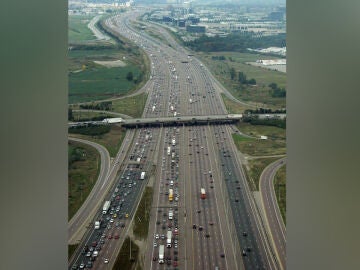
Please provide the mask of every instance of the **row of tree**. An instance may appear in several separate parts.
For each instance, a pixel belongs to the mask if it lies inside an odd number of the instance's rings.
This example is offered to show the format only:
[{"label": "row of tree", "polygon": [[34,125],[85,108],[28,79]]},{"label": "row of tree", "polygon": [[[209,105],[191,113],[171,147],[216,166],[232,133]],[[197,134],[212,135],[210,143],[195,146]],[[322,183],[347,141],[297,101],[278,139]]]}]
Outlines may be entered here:
[{"label": "row of tree", "polygon": [[276,83],[273,83],[269,84],[270,89],[271,88],[270,92],[272,97],[283,98],[281,97],[286,97],[286,90],[287,89],[278,87]]},{"label": "row of tree", "polygon": [[[238,76],[237,80],[241,83],[240,84],[252,85],[256,85],[256,80],[253,78],[252,78],[249,80],[247,80],[246,74],[242,72],[238,72]],[[230,70],[230,76],[231,80],[235,80],[236,76],[236,72],[234,68],[232,67]]]},{"label": "row of tree", "polygon": [[80,108],[84,109],[99,110],[111,111],[112,109],[112,102],[110,101],[106,101],[104,102],[95,103],[87,104],[80,104]]},{"label": "row of tree", "polygon": [[185,42],[185,45],[196,51],[212,52],[221,51],[229,51],[246,52],[247,48],[258,49],[256,48],[279,47],[286,47],[286,34],[281,34],[261,37],[257,37],[251,34],[243,34],[235,33],[224,37],[214,36],[216,37],[208,37],[204,35],[199,38],[192,41]]},{"label": "row of tree", "polygon": [[244,122],[247,122],[253,125],[258,125],[275,126],[281,128],[286,129],[286,119],[273,119],[275,118],[267,119],[260,119],[256,117],[246,117],[246,115],[243,119]]},{"label": "row of tree", "polygon": [[269,108],[270,109],[262,108],[258,108],[254,110],[252,109],[248,109],[244,111],[244,114],[277,114],[282,113],[282,114],[286,113],[286,109],[279,109],[273,110]]}]

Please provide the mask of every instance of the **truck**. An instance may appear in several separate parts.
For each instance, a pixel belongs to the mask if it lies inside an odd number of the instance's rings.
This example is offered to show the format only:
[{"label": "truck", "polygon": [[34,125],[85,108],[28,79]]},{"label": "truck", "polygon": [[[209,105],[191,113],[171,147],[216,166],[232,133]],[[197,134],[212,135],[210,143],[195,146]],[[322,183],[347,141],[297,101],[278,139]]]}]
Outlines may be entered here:
[{"label": "truck", "polygon": [[164,262],[164,245],[160,245],[159,248],[159,264],[163,264]]},{"label": "truck", "polygon": [[95,221],[94,227],[95,231],[96,229],[100,229],[101,221]]},{"label": "truck", "polygon": [[140,180],[144,180],[145,178],[145,172],[143,171],[142,173],[141,171]]},{"label": "truck", "polygon": [[103,214],[107,214],[108,211],[110,207],[110,203],[112,202],[108,201],[105,201],[104,205],[103,206]]},{"label": "truck", "polygon": [[174,137],[172,140],[172,145],[175,146],[176,145],[176,141]]},{"label": "truck", "polygon": [[171,248],[172,244],[172,231],[167,231],[167,238],[166,242],[167,244],[167,248]]},{"label": "truck", "polygon": [[170,202],[173,201],[173,189],[169,189],[169,200]]},{"label": "truck", "polygon": [[169,220],[172,220],[173,218],[173,210],[169,210],[168,217]]},{"label": "truck", "polygon": [[201,188],[201,199],[205,199],[206,197],[206,193],[204,188]]},{"label": "truck", "polygon": [[171,153],[171,147],[169,145],[167,148],[167,155],[170,155]]}]

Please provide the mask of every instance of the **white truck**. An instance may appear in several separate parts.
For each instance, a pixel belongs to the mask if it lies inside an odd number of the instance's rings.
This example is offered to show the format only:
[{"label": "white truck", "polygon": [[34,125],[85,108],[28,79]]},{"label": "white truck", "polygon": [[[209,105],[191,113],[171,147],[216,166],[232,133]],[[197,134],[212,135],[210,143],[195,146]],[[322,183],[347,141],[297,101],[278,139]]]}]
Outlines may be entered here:
[{"label": "white truck", "polygon": [[140,180],[144,180],[145,178],[145,172],[141,172],[140,179]]},{"label": "white truck", "polygon": [[170,155],[171,153],[171,147],[169,145],[167,148],[167,155]]},{"label": "white truck", "polygon": [[108,211],[110,207],[110,203],[112,202],[108,201],[105,201],[104,205],[103,206],[103,214],[107,214]]},{"label": "white truck", "polygon": [[176,141],[174,137],[172,140],[172,145],[175,146],[176,145]]},{"label": "white truck", "polygon": [[160,245],[159,248],[159,264],[163,264],[164,262],[164,245]]},{"label": "white truck", "polygon": [[96,229],[100,229],[100,227],[101,221],[95,221],[94,227],[95,231]]},{"label": "white truck", "polygon": [[169,220],[172,220],[173,218],[173,210],[169,210],[168,217]]},{"label": "white truck", "polygon": [[167,244],[167,248],[171,248],[172,244],[172,231],[167,231],[167,238],[166,242]]}]

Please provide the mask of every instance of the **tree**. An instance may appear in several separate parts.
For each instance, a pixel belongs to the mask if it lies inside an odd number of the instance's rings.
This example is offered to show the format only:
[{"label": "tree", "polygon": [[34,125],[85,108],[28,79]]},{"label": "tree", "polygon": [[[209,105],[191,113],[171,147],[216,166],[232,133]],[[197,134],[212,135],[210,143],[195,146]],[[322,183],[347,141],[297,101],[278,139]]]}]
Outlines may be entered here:
[{"label": "tree", "polygon": [[278,88],[276,83],[270,83],[269,86],[271,88],[274,90]]},{"label": "tree", "polygon": [[74,119],[72,109],[70,108],[68,108],[68,120],[70,121]]},{"label": "tree", "polygon": [[239,72],[238,77],[238,81],[243,84],[246,84],[247,82],[246,76],[243,72]]},{"label": "tree", "polygon": [[232,80],[236,79],[235,78],[236,72],[234,68],[232,67],[230,70],[231,81]]},{"label": "tree", "polygon": [[130,70],[130,72],[128,72],[126,78],[128,81],[132,81],[133,79],[133,74]]},{"label": "tree", "polygon": [[253,77],[252,79],[250,79],[247,83],[252,85],[256,85],[256,81]]}]

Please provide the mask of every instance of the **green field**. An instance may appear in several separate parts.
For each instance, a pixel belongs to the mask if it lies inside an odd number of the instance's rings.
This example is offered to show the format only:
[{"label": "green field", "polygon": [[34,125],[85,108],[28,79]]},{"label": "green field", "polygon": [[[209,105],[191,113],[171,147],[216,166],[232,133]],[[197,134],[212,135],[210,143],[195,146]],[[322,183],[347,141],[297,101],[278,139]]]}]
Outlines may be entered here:
[{"label": "green field", "polygon": [[112,101],[113,111],[131,116],[135,118],[137,118],[141,117],[144,109],[145,104],[147,99],[147,93],[143,93],[138,95],[121,99],[116,100]]},{"label": "green field", "polygon": [[93,34],[91,30],[87,27],[88,24],[94,16],[82,15],[76,15],[72,16],[69,16],[68,21],[68,39],[69,43],[74,42],[84,41],[91,40],[95,40],[96,38]]},{"label": "green field", "polygon": [[225,106],[228,113],[233,114],[245,113],[243,112],[248,109],[252,109],[254,107],[243,105],[245,104],[240,104],[230,99],[224,94],[222,92],[221,96],[223,100]]},{"label": "green field", "polygon": [[89,101],[98,100],[124,95],[135,88],[136,84],[132,81],[126,79],[128,72],[133,72],[134,77],[138,77],[140,73],[139,68],[131,64],[124,67],[117,67],[109,68],[99,65],[95,65],[80,72],[69,74],[69,103],[85,102]]},{"label": "green field", "polygon": [[91,191],[97,179],[99,173],[100,167],[100,156],[96,149],[88,145],[76,142],[69,141],[68,146],[68,158],[69,162],[68,169],[68,219],[69,221],[81,206],[86,199],[88,195]]},{"label": "green field", "polygon": [[[278,155],[282,155],[286,153],[285,130],[280,128],[269,126],[255,126],[245,123],[241,123],[240,127],[238,126],[239,130],[243,133],[256,137],[255,139],[245,137],[238,134],[233,134],[233,138],[236,146],[241,153],[252,156],[261,156]],[[260,140],[260,135],[268,136],[268,140]]]},{"label": "green field", "polygon": [[150,213],[152,205],[153,192],[153,188],[151,187],[146,187],[135,215],[134,223],[134,227],[133,231],[135,236],[140,239],[146,239],[148,235],[148,231],[150,218]]},{"label": "green field", "polygon": [[279,206],[282,217],[285,225],[286,225],[286,165],[283,165],[277,172],[275,176],[274,185],[275,192]]},{"label": "green field", "polygon": [[73,137],[79,138],[95,142],[101,145],[102,145],[108,150],[111,157],[115,157],[120,147],[125,136],[125,129],[116,125],[111,125],[111,128],[109,132],[105,134],[97,136],[91,136],[79,134],[71,134],[72,138]]},{"label": "green field", "polygon": [[[232,95],[240,100],[255,104],[260,107],[276,109],[274,108],[284,108],[286,103],[286,98],[275,98],[270,95],[268,84],[275,83],[280,87],[286,87],[286,74],[281,72],[268,70],[246,64],[246,62],[254,62],[259,59],[273,59],[276,57],[266,56],[257,54],[229,52],[204,53],[200,52],[196,54],[210,70],[215,77],[232,93]],[[238,76],[238,72],[244,72],[248,80],[249,79],[254,78],[257,83],[255,86],[245,85],[241,86],[237,80]],[[230,68],[234,68],[236,72],[235,80],[231,80],[230,73]],[[213,60],[212,57],[216,57],[218,56],[225,56],[225,60]]]}]

